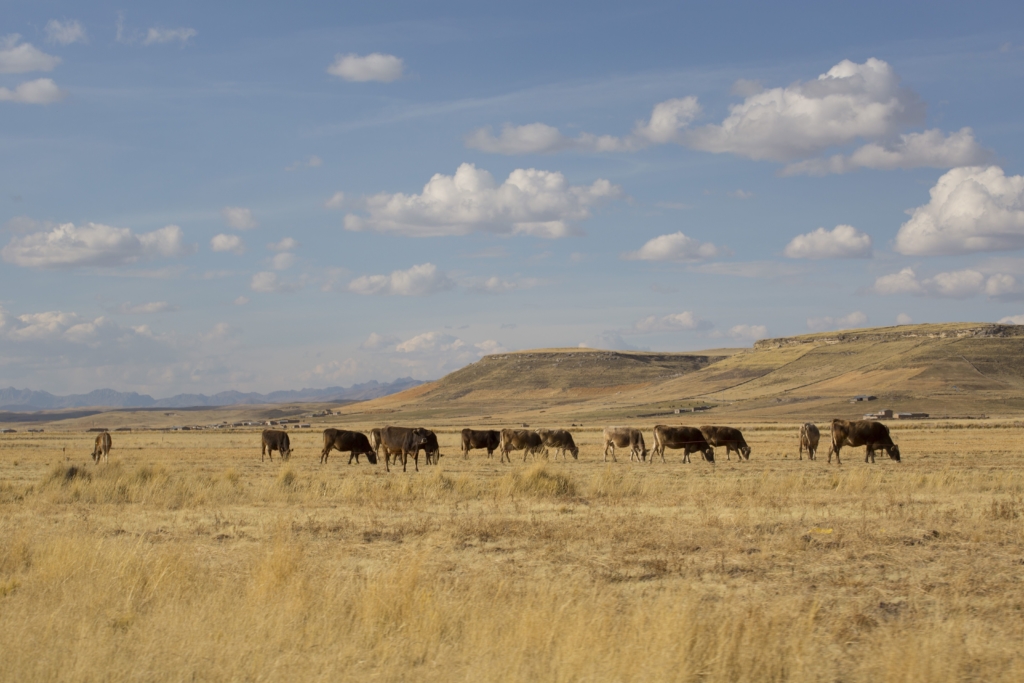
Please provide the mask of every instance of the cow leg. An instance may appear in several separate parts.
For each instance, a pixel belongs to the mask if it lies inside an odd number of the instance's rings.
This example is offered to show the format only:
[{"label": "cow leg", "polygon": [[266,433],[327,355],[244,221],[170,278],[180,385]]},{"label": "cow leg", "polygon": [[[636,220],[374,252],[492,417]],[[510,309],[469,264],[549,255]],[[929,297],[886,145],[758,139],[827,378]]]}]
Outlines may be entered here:
[{"label": "cow leg", "polygon": [[[266,451],[266,445],[265,443],[261,445],[261,462],[265,461],[264,460],[265,455]],[[94,454],[94,460],[95,458],[95,452]]]}]

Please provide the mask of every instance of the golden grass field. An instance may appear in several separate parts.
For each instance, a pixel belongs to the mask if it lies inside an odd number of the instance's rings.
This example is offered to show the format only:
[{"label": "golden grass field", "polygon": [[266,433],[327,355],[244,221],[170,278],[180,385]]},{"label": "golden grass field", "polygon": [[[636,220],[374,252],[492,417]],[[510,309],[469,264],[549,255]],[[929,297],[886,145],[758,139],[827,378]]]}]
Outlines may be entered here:
[{"label": "golden grass field", "polygon": [[796,459],[797,424],[739,424],[754,450],[750,462],[683,463],[669,450],[667,464],[602,463],[599,427],[576,431],[580,460],[500,463],[477,450],[463,461],[454,429],[441,432],[442,464],[386,474],[382,465],[351,465],[337,452],[321,467],[319,432],[295,433],[291,461],[259,462],[259,431],[115,434],[110,463],[96,466],[89,457],[93,436],[79,431],[0,435],[0,679],[7,681],[528,681],[1024,681],[1024,471],[1021,422],[991,420],[891,425],[904,462],[863,463],[863,449],[846,449],[842,466]]}]

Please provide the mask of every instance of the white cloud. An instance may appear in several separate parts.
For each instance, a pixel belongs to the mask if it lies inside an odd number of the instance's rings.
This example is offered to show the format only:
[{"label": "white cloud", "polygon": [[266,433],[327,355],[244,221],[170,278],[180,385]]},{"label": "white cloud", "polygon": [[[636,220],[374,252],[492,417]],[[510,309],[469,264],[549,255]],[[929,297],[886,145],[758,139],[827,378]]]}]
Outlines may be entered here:
[{"label": "white cloud", "polygon": [[123,303],[117,308],[117,312],[121,314],[151,314],[176,311],[178,306],[162,301],[158,302],[151,302],[140,304],[133,304],[130,302]]},{"label": "white cloud", "polygon": [[87,42],[87,37],[86,32],[78,20],[61,21],[57,20],[50,20],[45,27],[45,31],[47,35],[47,41],[51,43],[58,43],[66,46],[78,42],[84,43]]},{"label": "white cloud", "polygon": [[728,332],[728,336],[733,338],[755,340],[766,338],[768,335],[768,328],[764,325],[759,325],[739,324],[730,328]]},{"label": "white cloud", "polygon": [[493,276],[489,278],[481,280],[469,280],[471,281],[460,283],[471,291],[495,294],[505,293],[522,289],[527,289],[540,285],[541,281],[533,278],[529,278],[521,280],[506,280],[497,276]]},{"label": "white cloud", "polygon": [[64,98],[65,94],[50,78],[43,78],[22,83],[11,90],[5,87],[0,87],[0,101],[7,101],[22,104],[39,104],[44,105],[54,103]]},{"label": "white cloud", "polygon": [[1008,316],[1000,319],[997,323],[1001,324],[1024,325],[1024,315],[1015,315],[1013,316]]},{"label": "white cloud", "polygon": [[829,232],[821,227],[814,231],[795,237],[786,247],[784,253],[788,258],[822,259],[831,258],[870,258],[872,254],[872,242],[870,236],[849,225],[839,225]]},{"label": "white cloud", "polygon": [[395,347],[398,352],[405,353],[417,353],[435,351],[455,351],[463,348],[465,344],[462,339],[446,334],[432,331],[415,336],[404,342],[400,343]]},{"label": "white cloud", "polygon": [[211,249],[215,252],[232,252],[236,254],[241,254],[245,252],[245,247],[241,238],[237,235],[219,234],[211,238]]},{"label": "white cloud", "polygon": [[236,298],[233,302],[234,305],[239,306],[243,306],[249,303],[250,299],[244,295]]},{"label": "white cloud", "polygon": [[285,270],[293,266],[296,262],[296,258],[294,254],[287,252],[283,252],[275,255],[271,260],[271,266],[276,270]]},{"label": "white cloud", "polygon": [[731,153],[753,159],[783,161],[815,155],[831,147],[845,145],[859,138],[874,140],[886,138],[908,125],[917,124],[924,120],[925,108],[915,94],[899,84],[899,78],[890,65],[882,60],[871,58],[861,65],[845,59],[814,80],[761,91],[730,107],[730,113],[721,124],[703,126],[687,133],[687,143],[694,148],[715,153]]},{"label": "white cloud", "polygon": [[987,276],[983,273],[973,269],[938,273],[931,278],[919,279],[913,269],[908,267],[903,269],[897,273],[879,277],[872,288],[874,292],[885,295],[898,294],[910,294],[962,299],[984,294],[994,298],[1015,298],[1022,293],[1018,286],[1016,278],[1009,274],[997,273]]},{"label": "white cloud", "polygon": [[662,235],[646,242],[638,251],[623,253],[622,258],[630,260],[693,262],[716,257],[725,254],[725,250],[711,243],[703,243],[680,232]]},{"label": "white cloud", "polygon": [[392,82],[402,77],[404,63],[402,59],[393,55],[377,53],[362,56],[354,54],[336,55],[335,60],[327,69],[328,73],[348,81],[359,82],[375,81],[380,82]]},{"label": "white cloud", "polygon": [[353,376],[360,370],[359,364],[353,358],[348,358],[342,361],[333,360],[327,363],[316,365],[311,372],[303,373],[303,379],[309,379],[313,377],[325,380],[332,381],[336,381]]},{"label": "white cloud", "polygon": [[651,315],[638,321],[634,325],[635,332],[646,333],[666,331],[695,330],[711,329],[711,323],[701,319],[689,310],[680,313],[672,314],[661,317]]},{"label": "white cloud", "polygon": [[502,128],[501,134],[495,138],[490,127],[479,128],[466,136],[465,143],[467,147],[491,153],[511,155],[555,152],[575,146],[575,141],[562,135],[557,128],[541,123],[536,123],[517,126],[507,123]]},{"label": "white cloud", "polygon": [[834,318],[829,316],[818,318],[810,318],[806,321],[809,329],[816,330],[846,329],[860,327],[866,324],[868,320],[867,316],[862,312],[856,311],[842,317]]},{"label": "white cloud", "polygon": [[344,227],[350,230],[372,230],[424,237],[433,236],[464,235],[475,232],[487,232],[505,234],[524,234],[550,238],[563,237],[573,233],[571,223],[589,218],[593,206],[621,195],[620,188],[600,178],[590,186],[570,186],[561,173],[532,169],[515,169],[501,185],[497,185],[491,173],[464,162],[452,177],[436,173],[418,195],[380,193],[365,199],[368,217],[347,214]]},{"label": "white cloud", "polygon": [[455,285],[444,273],[438,271],[435,265],[431,263],[426,263],[411,267],[407,270],[397,270],[388,275],[363,276],[351,281],[348,287],[349,291],[363,295],[381,294],[388,295],[421,296],[450,289]]},{"label": "white cloud", "polygon": [[825,159],[814,159],[793,163],[783,168],[782,175],[824,175],[832,173],[844,173],[861,168],[888,170],[925,167],[938,168],[948,168],[981,164],[991,159],[992,154],[976,142],[971,128],[966,127],[947,136],[937,129],[916,133],[901,134],[895,144],[872,142],[861,147],[848,156],[834,155]]},{"label": "white cloud", "polygon": [[10,74],[37,71],[51,71],[61,62],[60,58],[43,52],[29,43],[20,42],[21,36],[17,34],[11,34],[0,38],[0,73]]},{"label": "white cloud", "polygon": [[323,162],[321,158],[315,155],[311,155],[308,159],[296,161],[284,168],[287,171],[294,171],[300,168],[314,168],[322,166]]},{"label": "white cloud", "polygon": [[183,28],[170,29],[154,28],[148,29],[147,34],[143,41],[143,45],[163,44],[177,41],[183,45],[197,35],[197,31],[192,28],[181,27]]},{"label": "white cloud", "polygon": [[953,168],[942,176],[931,190],[929,203],[914,209],[909,220],[900,228],[895,241],[895,248],[899,253],[918,255],[942,255],[984,251],[1014,250],[1024,248],[1024,176],[1006,176],[998,166],[980,167]]},{"label": "white cloud", "polygon": [[913,323],[913,318],[909,315],[905,313],[901,313],[897,316],[896,321],[897,325],[908,325]]},{"label": "white cloud", "polygon": [[383,348],[394,345],[401,341],[399,338],[391,335],[382,335],[372,332],[364,342],[360,346],[360,348],[371,350],[383,349]]},{"label": "white cloud", "polygon": [[740,189],[736,190],[728,193],[729,195],[738,199],[744,200],[752,198],[755,195],[751,192]]},{"label": "white cloud", "polygon": [[291,251],[300,246],[299,242],[293,238],[289,237],[286,237],[276,243],[271,243],[267,245],[267,248],[272,251],[277,252]]},{"label": "white cloud", "polygon": [[265,293],[280,292],[284,293],[296,291],[302,287],[301,283],[282,281],[276,273],[268,271],[263,271],[253,275],[250,284],[250,289],[255,292]]},{"label": "white cloud", "polygon": [[667,100],[654,106],[649,122],[643,123],[638,123],[634,129],[634,136],[647,140],[651,143],[660,144],[672,142],[683,142],[679,132],[687,127],[701,112],[701,108],[696,97],[689,97]]},{"label": "white cloud", "polygon": [[162,257],[180,257],[195,251],[195,247],[184,243],[182,230],[174,224],[149,233],[137,234],[126,228],[119,228],[93,223],[78,227],[71,223],[65,223],[45,232],[39,232],[12,239],[0,253],[5,261],[24,267],[53,268],[91,266],[108,267],[133,263],[142,259]]},{"label": "white cloud", "polygon": [[339,190],[331,196],[324,204],[325,208],[332,209],[339,209],[343,207],[345,199],[345,194]]},{"label": "white cloud", "polygon": [[256,228],[258,224],[255,220],[250,209],[242,207],[238,207],[226,206],[221,210],[221,214],[227,226],[234,229],[244,230]]},{"label": "white cloud", "polygon": [[477,348],[480,356],[499,353],[506,353],[508,349],[495,340],[486,340],[482,342],[474,344],[475,348]]}]

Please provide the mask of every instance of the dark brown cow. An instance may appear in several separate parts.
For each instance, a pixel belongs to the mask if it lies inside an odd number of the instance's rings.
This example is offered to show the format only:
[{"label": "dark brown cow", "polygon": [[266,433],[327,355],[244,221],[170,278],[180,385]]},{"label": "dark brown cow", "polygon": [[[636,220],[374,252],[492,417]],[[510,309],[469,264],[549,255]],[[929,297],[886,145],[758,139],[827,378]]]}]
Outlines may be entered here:
[{"label": "dark brown cow", "polygon": [[724,446],[727,450],[727,460],[730,460],[730,452],[735,451],[744,459],[749,460],[751,449],[746,443],[740,430],[731,427],[713,426],[701,426],[700,430],[711,447],[719,447]]},{"label": "dark brown cow", "polygon": [[814,461],[816,451],[817,451],[820,439],[820,432],[816,425],[812,423],[805,423],[800,430],[800,436],[799,459],[803,460],[803,450],[806,448],[808,452],[808,458]]},{"label": "dark brown cow", "polygon": [[390,471],[390,455],[401,456],[404,472],[406,471],[407,461],[410,455],[414,458],[416,471],[418,472],[418,458],[419,450],[425,446],[428,440],[426,430],[419,428],[412,428],[388,426],[381,429],[381,444],[385,451],[385,462],[387,471]]},{"label": "dark brown cow", "polygon": [[493,457],[493,452],[500,446],[500,432],[496,430],[475,430],[467,428],[462,430],[462,450],[465,458],[468,458],[470,449],[483,448],[487,449],[487,458]]},{"label": "dark brown cow", "polygon": [[109,432],[102,432],[96,436],[92,457],[95,463],[99,463],[102,459],[109,463],[109,452],[112,446],[111,438]]},{"label": "dark brown cow", "polygon": [[555,458],[560,452],[567,461],[566,451],[572,453],[574,459],[578,459],[579,450],[574,441],[571,433],[566,430],[538,430],[537,433],[541,436],[542,442],[545,447],[555,449]]},{"label": "dark brown cow", "polygon": [[850,421],[838,419],[833,419],[831,430],[832,442],[829,452],[829,464],[834,451],[838,465],[840,463],[840,449],[845,446],[855,447],[866,446],[865,462],[875,462],[875,450],[885,450],[891,459],[899,462],[901,458],[899,448],[892,440],[887,426],[878,421],[862,420]]},{"label": "dark brown cow", "polygon": [[370,434],[369,439],[371,447],[374,449],[376,455],[379,457],[379,453],[381,445],[381,428],[372,428]]},{"label": "dark brown cow", "polygon": [[641,430],[635,428],[621,427],[606,427],[603,432],[604,444],[604,461],[607,461],[608,449],[611,448],[613,461],[617,461],[615,454],[615,448],[630,447],[631,462],[634,458],[640,461],[645,461],[648,453]]},{"label": "dark brown cow", "polygon": [[546,457],[548,451],[544,446],[542,438],[537,432],[520,429],[501,429],[500,449],[502,453],[500,461],[504,462],[506,458],[511,462],[509,453],[513,450],[524,450],[524,463],[528,455],[543,452]]},{"label": "dark brown cow", "polygon": [[683,463],[690,462],[690,453],[701,452],[707,461],[714,463],[714,450],[708,443],[700,429],[693,427],[674,427],[662,425],[657,425],[654,429],[654,438],[655,442],[650,463],[654,461],[654,455],[660,454],[665,463],[664,451],[667,448],[684,450]]},{"label": "dark brown cow", "polygon": [[378,458],[376,453],[371,446],[370,442],[366,435],[360,432],[328,428],[323,431],[324,444],[320,459],[321,464],[327,463],[330,450],[346,451],[350,452],[349,465],[353,461],[353,457],[358,465],[360,454],[365,454],[370,464],[377,464]]},{"label": "dark brown cow", "polygon": [[290,458],[291,453],[289,436],[287,432],[267,429],[262,431],[261,462],[266,454],[272,462],[272,454],[274,450],[279,451],[281,458],[286,460]]},{"label": "dark brown cow", "polygon": [[423,429],[422,431],[425,433],[427,441],[420,449],[424,450],[425,456],[425,464],[438,464],[439,459],[442,455],[439,450],[439,446],[436,434],[432,430]]}]

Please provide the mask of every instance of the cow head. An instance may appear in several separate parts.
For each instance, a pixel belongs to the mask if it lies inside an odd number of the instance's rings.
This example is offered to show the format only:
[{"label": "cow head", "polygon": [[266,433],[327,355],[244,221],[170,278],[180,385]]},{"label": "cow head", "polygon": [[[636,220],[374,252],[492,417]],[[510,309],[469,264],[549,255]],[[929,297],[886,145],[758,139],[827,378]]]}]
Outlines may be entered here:
[{"label": "cow head", "polygon": [[375,451],[371,448],[370,450],[364,452],[370,464],[376,465],[378,461],[377,455]]},{"label": "cow head", "polygon": [[713,463],[715,462],[714,453],[714,449],[710,447],[703,451],[703,454],[706,461]]},{"label": "cow head", "polygon": [[574,460],[578,460],[579,450],[578,446],[574,446],[571,452],[574,458]]},{"label": "cow head", "polygon": [[901,460],[900,451],[898,445],[894,444],[886,449],[891,459],[900,462]]},{"label": "cow head", "polygon": [[752,449],[748,446],[743,446],[740,450],[741,453],[746,460],[749,460]]}]

